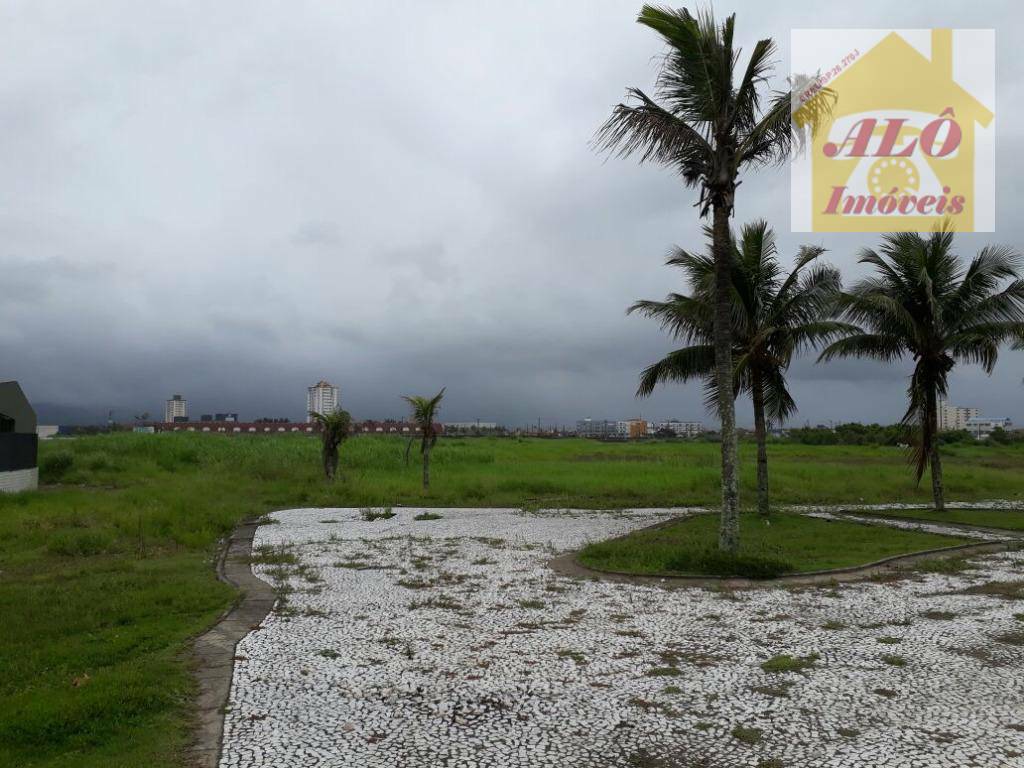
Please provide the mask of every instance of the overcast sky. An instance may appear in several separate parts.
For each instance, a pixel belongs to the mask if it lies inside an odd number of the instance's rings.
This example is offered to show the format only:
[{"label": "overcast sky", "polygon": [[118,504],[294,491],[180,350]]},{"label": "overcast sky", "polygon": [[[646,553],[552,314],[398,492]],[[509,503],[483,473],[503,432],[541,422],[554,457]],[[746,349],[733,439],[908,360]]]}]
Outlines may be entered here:
[{"label": "overcast sky", "polygon": [[[443,419],[570,424],[579,417],[706,419],[699,386],[667,388],[645,402],[633,399],[638,371],[673,347],[651,321],[623,315],[630,302],[681,288],[662,258],[670,244],[701,248],[694,194],[663,169],[598,156],[587,143],[628,86],[651,87],[661,46],[653,32],[633,23],[640,2],[209,2],[1,0],[0,97],[0,379],[18,378],[34,401],[128,417],[144,410],[161,414],[164,399],[180,391],[193,412],[239,411],[244,418],[305,415],[305,388],[323,377],[341,386],[343,403],[358,419],[403,415],[402,394],[430,394],[447,385]],[[995,27],[997,42],[997,233],[958,238],[965,257],[990,240],[1024,248],[1024,217],[1018,212],[1022,171],[1021,12],[1014,2],[716,3],[716,8],[738,13],[738,39],[747,52],[756,38],[773,35],[780,43],[779,77],[786,75],[792,27]],[[789,374],[800,412],[794,423],[834,420],[893,421],[903,412],[907,369],[855,362],[817,366],[797,361]],[[872,237],[790,234],[788,168],[748,174],[738,192],[737,221],[763,216],[776,226],[786,259],[803,242],[824,244],[848,280],[860,274],[855,255]],[[952,376],[952,400],[1024,423],[1024,353],[1006,351],[992,377],[965,366]],[[752,421],[745,402],[738,418]]]}]

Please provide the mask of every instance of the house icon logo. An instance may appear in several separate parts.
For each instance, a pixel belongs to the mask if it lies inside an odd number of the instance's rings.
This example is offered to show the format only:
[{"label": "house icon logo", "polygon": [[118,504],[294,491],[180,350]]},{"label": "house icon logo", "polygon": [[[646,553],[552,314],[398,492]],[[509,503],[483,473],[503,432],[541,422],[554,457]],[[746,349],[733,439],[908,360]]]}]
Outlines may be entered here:
[{"label": "house icon logo", "polygon": [[[961,232],[994,230],[994,34],[989,30],[957,30],[878,31],[798,30],[793,35],[794,82],[800,83],[794,98],[793,118],[796,130],[805,132],[806,143],[793,162],[793,230],[843,232],[928,231],[944,220]],[[798,76],[796,60],[810,61],[812,57],[832,56],[832,66],[814,68],[814,77]],[[797,32],[828,36],[816,42]]]}]

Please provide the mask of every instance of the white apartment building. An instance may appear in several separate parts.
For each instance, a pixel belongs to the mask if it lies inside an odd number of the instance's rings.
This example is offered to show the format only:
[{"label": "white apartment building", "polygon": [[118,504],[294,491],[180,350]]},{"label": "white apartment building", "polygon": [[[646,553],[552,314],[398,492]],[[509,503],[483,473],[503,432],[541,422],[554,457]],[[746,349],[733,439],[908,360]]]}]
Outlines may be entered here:
[{"label": "white apartment building", "polygon": [[975,417],[968,420],[965,427],[976,439],[981,440],[987,439],[993,431],[998,428],[1009,431],[1013,428],[1012,420],[1008,418],[999,418]]},{"label": "white apartment building", "polygon": [[947,400],[939,400],[937,410],[938,431],[951,431],[968,429],[968,424],[972,419],[980,418],[980,412],[978,408],[961,407],[950,405]]},{"label": "white apartment building", "polygon": [[586,419],[578,420],[576,426],[576,432],[579,437],[598,438],[618,437],[618,423],[614,421],[604,420],[593,420],[588,418]]},{"label": "white apartment building", "polygon": [[310,413],[318,413],[326,415],[334,412],[340,408],[340,399],[339,388],[322,379],[315,385],[308,388],[307,403],[307,423],[314,421]]},{"label": "white apartment building", "polygon": [[178,420],[187,420],[188,414],[187,401],[179,394],[174,394],[172,398],[166,401],[164,423],[172,423]]},{"label": "white apartment building", "polygon": [[681,437],[693,438],[703,433],[704,427],[701,422],[685,421],[681,421],[674,419],[658,423],[653,431],[660,431],[665,430],[673,432],[676,436]]}]

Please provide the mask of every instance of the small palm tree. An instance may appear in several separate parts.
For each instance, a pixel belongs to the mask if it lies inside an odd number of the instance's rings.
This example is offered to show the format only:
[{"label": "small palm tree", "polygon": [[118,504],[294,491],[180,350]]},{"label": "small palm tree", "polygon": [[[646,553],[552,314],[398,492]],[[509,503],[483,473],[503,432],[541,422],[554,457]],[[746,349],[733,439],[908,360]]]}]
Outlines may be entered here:
[{"label": "small palm tree", "polygon": [[341,443],[349,437],[351,426],[351,416],[347,411],[339,409],[331,413],[325,414],[314,412],[309,413],[315,422],[319,425],[322,443],[322,461],[326,479],[333,480],[337,472],[339,463],[339,450]]},{"label": "small palm tree", "polygon": [[926,237],[916,233],[893,233],[884,236],[879,250],[864,249],[859,262],[873,266],[876,274],[859,282],[849,292],[841,294],[838,305],[845,320],[857,327],[826,348],[819,360],[847,357],[870,358],[890,363],[912,355],[914,368],[908,388],[909,405],[901,423],[909,429],[915,428],[911,456],[918,484],[930,462],[935,510],[944,510],[942,471],[937,436],[937,400],[948,393],[948,375],[957,362],[978,363],[990,374],[997,361],[999,348],[1005,341],[1024,340],[1024,284],[1021,255],[1011,249],[995,245],[983,248],[964,270],[953,249],[953,232],[943,227]]},{"label": "small palm tree", "polygon": [[422,482],[424,490],[429,490],[430,480],[430,452],[436,443],[438,435],[438,426],[434,421],[439,405],[444,396],[445,388],[443,388],[432,398],[417,396],[402,396],[412,407],[412,419],[418,427],[421,434],[422,474]]},{"label": "small palm tree", "polygon": [[[768,419],[780,424],[795,412],[796,407],[784,377],[794,355],[811,346],[830,340],[849,327],[829,319],[832,303],[841,285],[838,270],[826,264],[811,265],[825,251],[818,247],[802,247],[791,272],[785,276],[778,261],[774,233],[763,220],[743,226],[739,242],[731,241],[730,277],[732,312],[732,357],[735,366],[731,399],[743,390],[751,395],[754,412],[757,449],[758,511],[765,516],[770,512],[766,447]],[[704,380],[708,407],[714,408],[720,400],[715,370],[714,337],[715,267],[713,254],[697,255],[675,248],[666,264],[682,268],[687,277],[693,295],[671,294],[663,301],[638,301],[628,309],[658,320],[673,336],[687,344],[643,371],[637,393],[641,397],[649,396],[659,383]]]},{"label": "small palm tree", "polygon": [[[658,32],[667,45],[655,91],[656,100],[635,87],[628,91],[631,103],[617,105],[595,141],[600,150],[616,150],[620,156],[638,155],[642,162],[653,161],[677,171],[687,186],[700,189],[699,216],[712,215],[712,252],[719,288],[715,294],[712,337],[721,428],[722,504],[719,545],[725,551],[737,553],[739,542],[734,401],[730,393],[734,390],[730,315],[732,310],[728,274],[731,264],[729,223],[742,170],[781,162],[789,155],[795,136],[792,130],[790,92],[774,92],[765,106],[762,101],[774,64],[775,42],[764,38],[754,45],[745,70],[737,77],[740,50],[733,46],[735,18],[732,14],[719,27],[710,11],[692,15],[686,8],[675,10],[644,5],[636,21]],[[813,132],[828,109],[827,100],[816,98],[802,108],[801,123]]]}]

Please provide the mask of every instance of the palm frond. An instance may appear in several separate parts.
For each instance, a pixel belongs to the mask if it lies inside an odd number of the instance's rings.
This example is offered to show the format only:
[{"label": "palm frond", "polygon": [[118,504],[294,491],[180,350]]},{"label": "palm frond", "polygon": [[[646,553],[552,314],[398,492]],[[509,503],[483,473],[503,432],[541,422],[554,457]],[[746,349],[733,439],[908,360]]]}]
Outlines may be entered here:
[{"label": "palm frond", "polygon": [[645,397],[650,396],[658,385],[671,382],[684,383],[690,380],[709,377],[714,371],[714,347],[710,345],[696,345],[671,352],[661,360],[647,367],[641,374],[636,396]]},{"label": "palm frond", "polygon": [[821,352],[818,358],[819,363],[846,357],[854,357],[875,359],[887,363],[897,362],[907,350],[901,340],[895,337],[868,333],[856,333],[834,341]]},{"label": "palm frond", "polygon": [[434,445],[437,440],[437,426],[434,421],[439,405],[443,398],[446,388],[442,388],[436,395],[430,398],[421,396],[401,396],[411,406],[413,421],[419,426],[421,433],[421,452]]},{"label": "palm frond", "polygon": [[695,185],[703,176],[712,158],[712,150],[707,139],[690,125],[661,107],[640,90],[634,88],[628,90],[629,98],[637,104],[620,104],[615,107],[611,116],[598,131],[593,143],[601,151],[613,151],[619,157],[639,156],[640,163],[651,161],[675,168],[689,185]]}]

